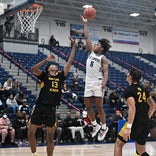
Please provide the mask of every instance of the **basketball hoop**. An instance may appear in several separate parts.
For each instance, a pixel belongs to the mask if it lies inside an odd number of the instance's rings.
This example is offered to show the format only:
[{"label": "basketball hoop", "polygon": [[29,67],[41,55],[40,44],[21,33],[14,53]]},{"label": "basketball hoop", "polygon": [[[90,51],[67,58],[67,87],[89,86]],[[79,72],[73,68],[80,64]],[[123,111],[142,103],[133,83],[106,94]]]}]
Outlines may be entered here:
[{"label": "basketball hoop", "polygon": [[35,31],[35,24],[37,20],[43,9],[43,7],[41,5],[37,4],[33,4],[28,7],[28,8],[20,10],[21,11],[17,12],[17,15],[21,25],[21,31],[19,31],[23,34],[27,34],[36,32]]}]

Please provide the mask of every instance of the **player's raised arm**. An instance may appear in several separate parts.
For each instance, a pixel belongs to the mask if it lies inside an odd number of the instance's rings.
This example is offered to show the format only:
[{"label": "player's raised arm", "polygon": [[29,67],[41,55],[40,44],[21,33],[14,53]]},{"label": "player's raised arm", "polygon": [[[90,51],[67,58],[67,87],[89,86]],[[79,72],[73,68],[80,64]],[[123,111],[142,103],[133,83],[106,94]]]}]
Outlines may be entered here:
[{"label": "player's raised arm", "polygon": [[69,71],[73,61],[75,55],[76,45],[76,41],[74,40],[77,40],[71,37],[69,37],[70,40],[72,44],[72,47],[70,55],[68,59],[67,63],[64,68],[64,71],[65,77]]},{"label": "player's raised arm", "polygon": [[32,67],[32,72],[37,76],[41,75],[42,72],[39,68],[47,62],[54,60],[55,58],[54,54],[49,55],[46,59],[45,59],[38,63]]},{"label": "player's raised arm", "polygon": [[88,20],[82,16],[81,15],[81,19],[84,25],[84,33],[86,41],[86,47],[89,52],[93,51],[92,50],[92,44],[89,36],[88,25]]}]

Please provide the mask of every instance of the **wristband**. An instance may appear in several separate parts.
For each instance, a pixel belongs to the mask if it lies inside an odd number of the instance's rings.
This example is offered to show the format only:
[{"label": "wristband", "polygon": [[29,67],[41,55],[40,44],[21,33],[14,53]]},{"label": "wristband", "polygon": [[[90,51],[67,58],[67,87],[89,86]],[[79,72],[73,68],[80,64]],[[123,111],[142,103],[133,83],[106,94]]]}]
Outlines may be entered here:
[{"label": "wristband", "polygon": [[128,129],[131,129],[132,125],[133,124],[128,123],[127,126]]}]

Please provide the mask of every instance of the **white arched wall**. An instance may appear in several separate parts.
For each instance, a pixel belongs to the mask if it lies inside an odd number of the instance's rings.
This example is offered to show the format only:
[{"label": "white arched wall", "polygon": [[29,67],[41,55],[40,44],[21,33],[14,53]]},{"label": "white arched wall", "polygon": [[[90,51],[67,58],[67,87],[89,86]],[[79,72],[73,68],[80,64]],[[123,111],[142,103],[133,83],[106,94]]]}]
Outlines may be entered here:
[{"label": "white arched wall", "polygon": [[156,24],[153,29],[153,43],[154,53],[156,56]]},{"label": "white arched wall", "polygon": [[[134,32],[138,32],[139,30],[148,32],[147,35],[148,36],[140,36],[139,41],[139,45],[121,44],[112,42],[112,33],[110,32],[104,32],[103,28],[101,27],[105,25],[106,24],[101,25],[103,24],[94,23],[94,21],[93,21],[88,24],[90,28],[91,27],[96,27],[99,31],[99,37],[101,38],[103,37],[109,39],[112,45],[112,49],[110,50],[119,51],[130,52],[134,52],[138,53],[139,48],[140,48],[144,51],[141,53],[147,53],[156,54],[156,31],[156,27],[149,26],[149,27],[138,28],[124,27],[125,28],[113,26],[112,25],[113,29],[120,30],[130,31]],[[39,43],[41,43],[41,39],[45,39],[45,44],[48,44],[48,41],[51,35],[54,35],[57,41],[58,39],[59,41],[61,46],[70,46],[70,41],[69,43],[68,37],[70,34],[70,24],[82,24],[81,19],[80,21],[79,17],[77,21],[71,21],[63,19],[56,19],[66,21],[65,26],[66,27],[58,26],[57,27],[56,21],[55,23],[56,18],[49,17],[45,16],[47,17],[41,15],[38,20],[35,26],[39,28]]]}]

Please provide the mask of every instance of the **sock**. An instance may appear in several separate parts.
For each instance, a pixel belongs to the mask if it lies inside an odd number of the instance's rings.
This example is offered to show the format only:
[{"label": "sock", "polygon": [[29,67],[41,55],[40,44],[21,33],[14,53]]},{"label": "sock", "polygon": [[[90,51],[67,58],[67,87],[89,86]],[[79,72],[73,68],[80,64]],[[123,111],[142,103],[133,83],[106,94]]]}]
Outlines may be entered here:
[{"label": "sock", "polygon": [[105,130],[106,130],[107,126],[106,128],[106,123],[104,124],[102,124],[102,129]]},{"label": "sock", "polygon": [[139,156],[138,152],[136,151],[135,155],[133,156]]},{"label": "sock", "polygon": [[91,125],[96,126],[97,124],[96,120],[90,122],[93,124]]},{"label": "sock", "polygon": [[32,153],[32,156],[36,156],[37,153],[35,152],[36,153]]}]

